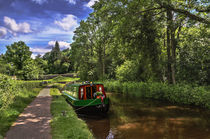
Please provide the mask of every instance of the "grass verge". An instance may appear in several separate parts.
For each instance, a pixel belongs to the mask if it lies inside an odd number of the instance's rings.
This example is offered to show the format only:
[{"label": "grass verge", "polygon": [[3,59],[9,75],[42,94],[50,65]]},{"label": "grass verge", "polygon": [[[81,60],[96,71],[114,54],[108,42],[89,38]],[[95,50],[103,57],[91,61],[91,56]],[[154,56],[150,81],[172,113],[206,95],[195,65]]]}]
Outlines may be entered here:
[{"label": "grass verge", "polygon": [[58,76],[52,79],[46,80],[45,81],[53,82],[51,83],[60,82],[67,82],[76,81],[80,79],[78,78],[66,77],[60,76]]},{"label": "grass verge", "polygon": [[3,137],[1,136],[5,136],[10,127],[19,115],[19,114],[23,112],[24,108],[35,98],[43,87],[42,86],[41,87],[39,82],[38,82],[16,81],[11,79],[10,77],[2,75],[0,79],[0,139]]},{"label": "grass verge", "polygon": [[76,139],[92,139],[93,137],[92,133],[90,131],[87,126],[85,122],[78,118],[73,108],[66,102],[64,97],[61,94],[57,88],[51,88],[50,93],[53,98],[51,105],[51,113],[53,117],[52,121],[51,122],[52,131],[51,132],[53,139],[65,139],[69,138]]}]

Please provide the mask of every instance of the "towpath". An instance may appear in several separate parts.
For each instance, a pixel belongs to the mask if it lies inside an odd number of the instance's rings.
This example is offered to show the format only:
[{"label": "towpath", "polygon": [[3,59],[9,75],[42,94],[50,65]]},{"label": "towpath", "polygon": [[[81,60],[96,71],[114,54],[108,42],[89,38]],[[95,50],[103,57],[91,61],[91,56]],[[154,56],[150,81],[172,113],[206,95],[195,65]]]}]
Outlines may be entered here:
[{"label": "towpath", "polygon": [[50,106],[52,98],[50,95],[50,88],[48,87],[40,91],[39,95],[35,98],[33,102],[25,108],[24,112],[21,114],[20,115],[16,121],[11,127],[9,131],[7,133],[5,139],[50,139],[52,138],[50,134],[51,129],[50,126],[50,121],[52,117],[50,111]]}]

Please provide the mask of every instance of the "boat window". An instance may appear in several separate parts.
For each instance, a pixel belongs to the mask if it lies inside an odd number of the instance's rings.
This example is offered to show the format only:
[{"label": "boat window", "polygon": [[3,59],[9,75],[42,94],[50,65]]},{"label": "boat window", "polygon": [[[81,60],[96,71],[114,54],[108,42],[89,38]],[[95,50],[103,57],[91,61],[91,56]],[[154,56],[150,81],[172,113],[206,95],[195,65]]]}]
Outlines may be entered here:
[{"label": "boat window", "polygon": [[86,97],[87,99],[91,99],[91,87],[86,87]]},{"label": "boat window", "polygon": [[97,89],[96,86],[93,86],[92,89],[93,98],[96,98]]},{"label": "boat window", "polygon": [[102,88],[103,87],[99,86],[99,92],[102,92]]},{"label": "boat window", "polygon": [[83,86],[80,91],[81,91],[81,99],[83,99],[84,92],[83,91]]}]

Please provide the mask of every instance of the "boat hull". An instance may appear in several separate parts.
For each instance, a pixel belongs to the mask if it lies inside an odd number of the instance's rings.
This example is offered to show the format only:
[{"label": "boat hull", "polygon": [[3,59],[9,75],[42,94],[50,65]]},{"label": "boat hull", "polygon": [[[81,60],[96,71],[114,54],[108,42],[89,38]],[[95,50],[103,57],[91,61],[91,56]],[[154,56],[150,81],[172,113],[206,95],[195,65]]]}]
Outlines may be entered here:
[{"label": "boat hull", "polygon": [[63,94],[67,101],[74,107],[76,111],[90,111],[94,110],[104,112],[104,113],[108,112],[109,108],[109,98],[104,98],[102,102],[101,98],[96,99],[92,99],[80,100],[75,98],[68,94],[64,92],[63,93]]}]

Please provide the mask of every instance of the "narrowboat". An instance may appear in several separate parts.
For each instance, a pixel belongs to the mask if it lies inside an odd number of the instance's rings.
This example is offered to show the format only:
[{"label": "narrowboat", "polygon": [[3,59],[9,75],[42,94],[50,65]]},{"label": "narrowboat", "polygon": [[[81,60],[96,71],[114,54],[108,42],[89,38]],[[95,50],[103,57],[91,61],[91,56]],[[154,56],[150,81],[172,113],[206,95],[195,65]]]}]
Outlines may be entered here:
[{"label": "narrowboat", "polygon": [[68,102],[74,107],[76,111],[79,110],[90,110],[90,108],[96,110],[98,110],[104,113],[108,112],[109,108],[109,98],[107,98],[106,93],[105,93],[103,84],[99,84],[90,82],[86,82],[84,83],[79,84],[74,84],[70,83],[65,85],[63,89],[62,93]]}]

